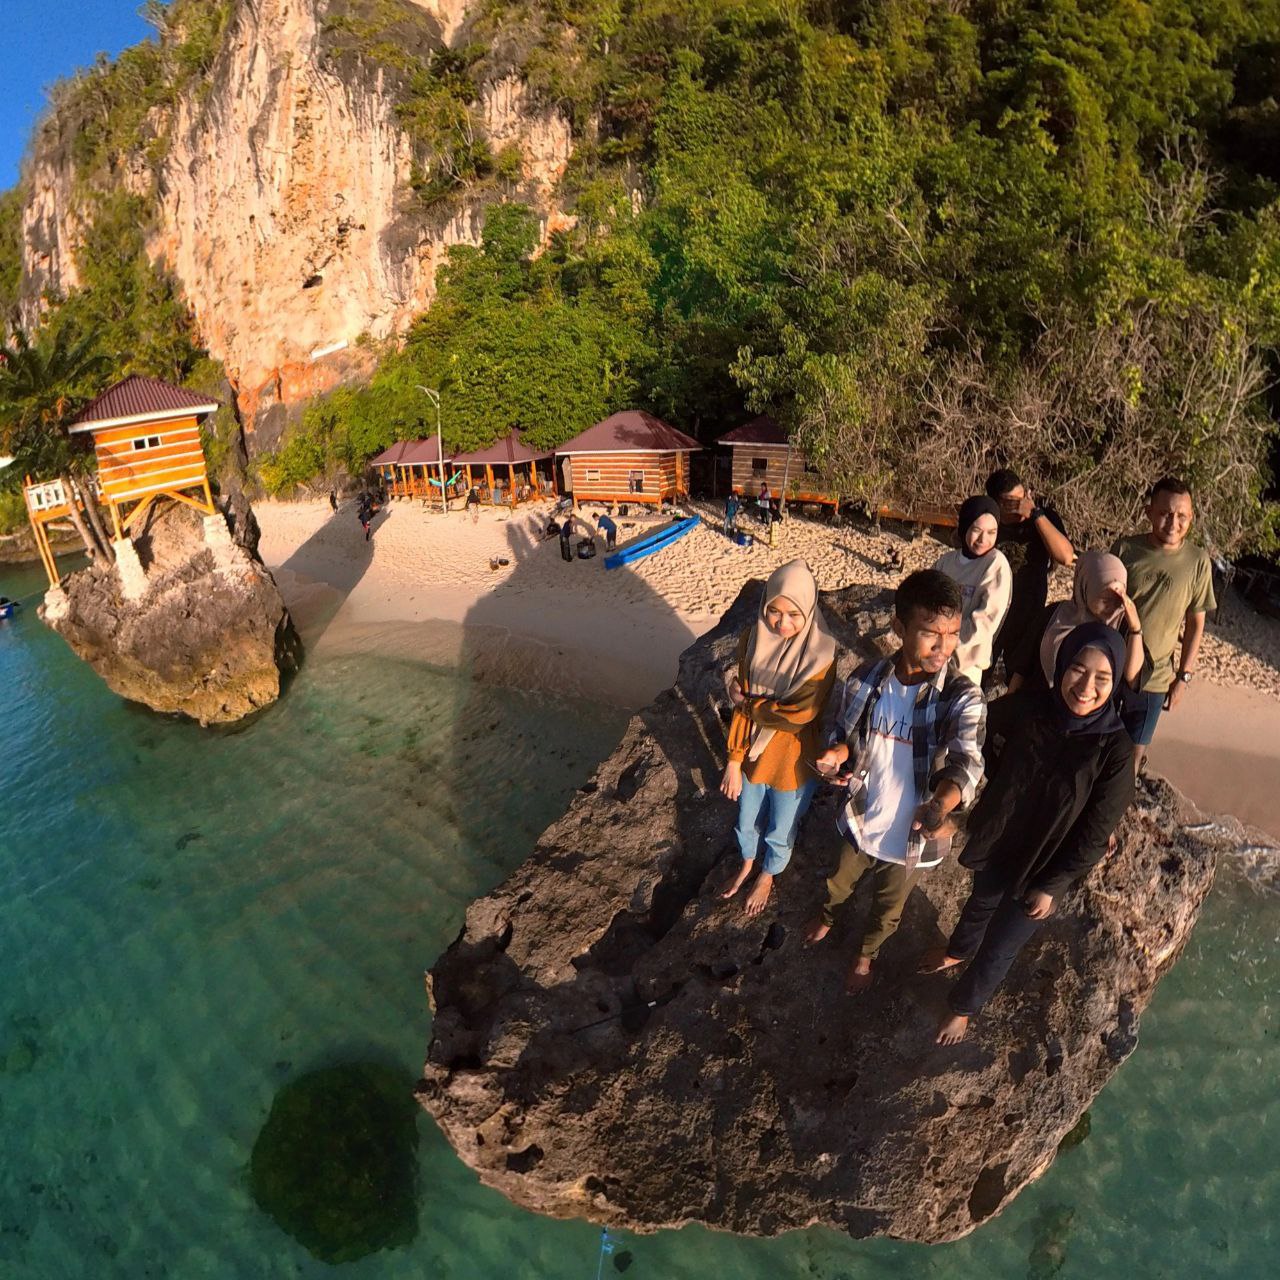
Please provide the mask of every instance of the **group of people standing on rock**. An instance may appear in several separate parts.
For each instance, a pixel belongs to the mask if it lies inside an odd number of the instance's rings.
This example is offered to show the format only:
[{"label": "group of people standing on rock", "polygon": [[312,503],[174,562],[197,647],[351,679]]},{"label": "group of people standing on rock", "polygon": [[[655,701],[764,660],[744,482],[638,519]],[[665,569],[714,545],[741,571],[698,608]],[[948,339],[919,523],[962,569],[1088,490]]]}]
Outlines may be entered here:
[{"label": "group of people standing on rock", "polygon": [[[755,875],[743,909],[760,915],[791,858],[801,818],[823,782],[844,788],[837,823],[843,846],[824,901],[805,932],[807,944],[822,943],[860,879],[870,876],[874,893],[870,920],[848,970],[845,990],[855,995],[871,986],[878,951],[897,929],[913,886],[947,856],[961,815],[968,833],[959,863],[973,873],[972,889],[946,945],[920,957],[920,972],[960,971],[937,1040],[955,1044],[1002,982],[1018,953],[1063,897],[1109,850],[1161,712],[1175,709],[1193,675],[1207,610],[1215,607],[1209,555],[1187,539],[1195,513],[1187,485],[1169,476],[1154,483],[1147,498],[1148,531],[1117,540],[1110,552],[1076,553],[1055,510],[1035,502],[1016,474],[1000,470],[959,509],[956,549],[904,579],[895,591],[892,626],[897,652],[862,664],[836,690],[836,641],[821,613],[814,575],[801,559],[770,575],[755,624],[741,635],[727,693],[733,706],[721,792],[738,803],[737,840],[742,862],[721,897],[732,900]],[[1058,605],[1046,604],[1054,564],[1075,565],[1072,597]],[[989,704],[983,690],[999,661],[1011,687]]]}]

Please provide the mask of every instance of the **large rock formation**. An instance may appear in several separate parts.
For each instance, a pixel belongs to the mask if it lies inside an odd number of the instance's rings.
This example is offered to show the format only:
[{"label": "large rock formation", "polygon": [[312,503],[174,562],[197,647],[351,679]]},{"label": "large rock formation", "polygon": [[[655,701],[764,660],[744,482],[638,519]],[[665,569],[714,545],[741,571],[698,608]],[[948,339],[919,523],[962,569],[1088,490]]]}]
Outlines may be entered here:
[{"label": "large rock formation", "polygon": [[96,564],[72,575],[46,595],[41,615],[118,695],[161,712],[178,712],[205,724],[232,722],[273,703],[280,694],[281,674],[295,668],[301,651],[292,623],[273,579],[256,556],[257,527],[247,503],[235,499],[226,513],[203,517],[186,506],[163,504],[135,544],[117,544],[118,565]]},{"label": "large rock formation", "polygon": [[[271,447],[290,407],[372,368],[372,351],[356,339],[381,339],[404,330],[433,298],[436,272],[450,244],[479,242],[484,201],[457,201],[444,212],[421,207],[411,187],[415,151],[396,114],[399,87],[394,69],[344,51],[333,26],[340,18],[362,19],[373,6],[350,0],[239,0],[211,74],[154,119],[154,131],[170,139],[153,181],[158,223],[148,250],[174,272],[193,309],[203,342],[233,378],[252,447]],[[39,128],[26,171],[24,291],[30,320],[44,291],[64,292],[78,283],[74,256],[93,213],[73,164],[73,130],[54,112]],[[484,85],[478,109],[492,151],[518,147],[522,170],[518,195],[541,209],[550,227],[559,216],[552,193],[573,151],[570,125],[560,113],[532,105],[522,81],[502,74]],[[396,44],[417,57],[464,38],[469,0],[392,0],[405,12],[393,35]],[[152,195],[149,163],[140,155],[123,158],[117,179],[139,194]]]},{"label": "large rock formation", "polygon": [[[717,795],[727,715],[724,681],[736,635],[754,612],[756,587],[748,588],[718,628],[683,654],[677,684],[634,719],[618,749],[516,873],[468,911],[464,930],[429,975],[435,1030],[418,1095],[463,1159],[490,1185],[531,1210],[644,1230],[694,1223],[765,1236],[819,1222],[852,1234],[937,1242],[963,1237],[1049,1167],[1062,1141],[1137,1043],[1138,1017],[1185,943],[1213,879],[1215,849],[1188,828],[1180,799],[1162,782],[1147,786],[1123,825],[1118,849],[1061,906],[962,1045],[945,1050],[932,1043],[949,979],[913,975],[915,956],[950,930],[969,880],[954,861],[929,873],[908,904],[902,927],[882,953],[874,988],[854,1001],[841,986],[866,904],[863,891],[825,943],[807,950],[800,940],[836,854],[833,791],[815,803],[793,861],[765,914],[753,922],[715,893],[733,868],[732,806]],[[845,646],[842,669],[884,644],[887,600],[865,601],[851,590],[823,597]]]}]

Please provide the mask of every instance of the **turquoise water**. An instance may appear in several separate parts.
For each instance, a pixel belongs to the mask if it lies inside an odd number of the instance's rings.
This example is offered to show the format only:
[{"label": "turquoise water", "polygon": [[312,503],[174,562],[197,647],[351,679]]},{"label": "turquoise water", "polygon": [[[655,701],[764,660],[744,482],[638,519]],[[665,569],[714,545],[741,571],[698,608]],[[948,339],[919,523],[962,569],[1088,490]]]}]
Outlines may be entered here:
[{"label": "turquoise water", "polygon": [[[458,931],[466,905],[509,872],[621,734],[624,718],[611,709],[481,687],[449,674],[364,656],[308,663],[282,704],[240,732],[211,733],[122,705],[34,616],[34,599],[16,623],[0,624],[0,975],[0,1277],[274,1278],[303,1276],[590,1279],[597,1274],[598,1229],[529,1215],[477,1184],[424,1115],[419,1117],[419,1230],[414,1243],[335,1268],[316,1260],[258,1209],[248,1191],[248,1156],[278,1089],[314,1068],[372,1059],[417,1076],[430,1032],[421,974]],[[1003,1215],[963,1242],[934,1249],[883,1242],[855,1243],[820,1229],[756,1242],[693,1229],[619,1240],[629,1277],[1014,1278],[1262,1277],[1276,1273],[1280,1054],[1273,1005],[1280,982],[1280,903],[1226,867],[1190,947],[1143,1022],[1141,1047],[1093,1109],[1091,1133]],[[40,587],[37,574],[0,567],[0,593],[28,597]]]}]

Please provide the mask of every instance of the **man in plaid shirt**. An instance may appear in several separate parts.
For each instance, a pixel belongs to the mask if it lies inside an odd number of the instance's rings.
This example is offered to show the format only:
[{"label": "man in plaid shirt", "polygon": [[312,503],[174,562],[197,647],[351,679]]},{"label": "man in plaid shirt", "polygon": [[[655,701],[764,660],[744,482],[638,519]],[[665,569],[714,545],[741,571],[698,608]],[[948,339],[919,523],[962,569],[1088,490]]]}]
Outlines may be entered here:
[{"label": "man in plaid shirt", "polygon": [[846,842],[837,871],[828,881],[828,899],[807,932],[807,942],[820,942],[833,926],[835,909],[849,897],[864,872],[874,877],[874,904],[870,924],[846,979],[846,990],[855,995],[871,985],[874,957],[898,926],[907,899],[922,870],[937,865],[950,849],[953,810],[972,802],[982,778],[986,707],[980,689],[949,666],[959,639],[963,604],[957,583],[940,572],[927,569],[909,575],[896,590],[892,629],[902,644],[896,655],[863,664],[845,683],[829,746],[816,762],[820,774],[847,784],[848,796],[837,822]]}]

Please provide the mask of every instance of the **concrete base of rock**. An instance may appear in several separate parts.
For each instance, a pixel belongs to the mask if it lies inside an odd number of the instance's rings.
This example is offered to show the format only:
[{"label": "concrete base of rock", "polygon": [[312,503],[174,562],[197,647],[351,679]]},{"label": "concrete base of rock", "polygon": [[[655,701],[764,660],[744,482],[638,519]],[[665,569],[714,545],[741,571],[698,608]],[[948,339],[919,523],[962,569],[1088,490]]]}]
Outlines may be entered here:
[{"label": "concrete base of rock", "polygon": [[[996,1213],[1051,1165],[1059,1145],[1137,1043],[1139,1015],[1186,942],[1212,881],[1217,850],[1187,826],[1195,817],[1163,782],[1147,786],[1122,826],[1118,849],[1062,902],[962,1045],[944,1050],[933,1043],[950,979],[914,974],[919,952],[944,940],[968,891],[969,877],[953,860],[928,873],[909,901],[900,931],[882,950],[871,991],[853,999],[842,988],[869,902],[862,886],[825,942],[806,948],[801,939],[836,861],[835,792],[820,795],[765,914],[752,920],[717,894],[739,864],[731,833],[735,807],[718,795],[728,713],[724,681],[738,632],[755,616],[759,583],[747,588],[719,627],[684,653],[677,684],[634,718],[623,741],[518,871],[468,911],[464,930],[429,974],[434,1032],[418,1094],[460,1156],[488,1184],[530,1210],[646,1231],[692,1222],[762,1237],[821,1223],[859,1237],[886,1236],[931,1243],[960,1238]],[[887,647],[888,599],[849,592],[824,595],[823,606],[845,648],[840,671]]]}]

